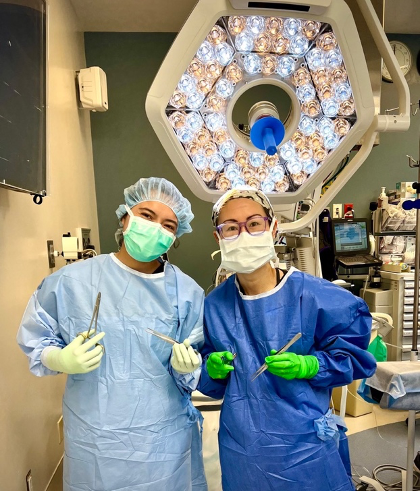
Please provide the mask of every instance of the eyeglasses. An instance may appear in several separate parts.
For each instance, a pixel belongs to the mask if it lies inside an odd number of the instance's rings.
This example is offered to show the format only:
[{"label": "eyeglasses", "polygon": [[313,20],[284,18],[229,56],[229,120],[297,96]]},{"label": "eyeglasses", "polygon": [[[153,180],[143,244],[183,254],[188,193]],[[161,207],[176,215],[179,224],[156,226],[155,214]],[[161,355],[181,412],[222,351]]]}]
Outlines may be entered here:
[{"label": "eyeglasses", "polygon": [[266,228],[266,224],[269,219],[268,217],[261,217],[260,216],[251,218],[246,221],[242,222],[231,222],[223,223],[215,227],[217,231],[221,237],[227,240],[233,240],[239,237],[242,228],[243,226],[249,235],[254,236],[260,235],[265,232]]}]

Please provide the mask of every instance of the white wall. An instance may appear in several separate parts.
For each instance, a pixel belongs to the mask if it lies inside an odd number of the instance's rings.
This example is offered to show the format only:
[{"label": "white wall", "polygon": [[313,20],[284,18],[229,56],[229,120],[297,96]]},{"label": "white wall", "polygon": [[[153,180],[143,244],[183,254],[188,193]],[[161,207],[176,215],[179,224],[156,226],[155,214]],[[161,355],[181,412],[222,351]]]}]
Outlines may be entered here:
[{"label": "white wall", "polygon": [[[29,373],[27,360],[18,347],[15,339],[18,326],[29,297],[43,278],[51,272],[48,267],[46,241],[53,238],[57,250],[61,245],[61,235],[69,231],[74,236],[76,227],[90,227],[92,242],[98,246],[99,242],[89,113],[78,109],[76,99],[75,70],[85,67],[84,42],[77,17],[69,0],[49,0],[49,132],[47,145],[49,152],[49,195],[40,206],[35,205],[29,195],[13,192],[0,188],[0,425],[0,491],[20,491],[26,489],[25,478],[28,469],[32,470],[34,491],[44,491],[63,453],[63,446],[58,444],[57,422],[61,414],[61,402],[65,376],[38,378]],[[65,261],[57,259],[57,267],[61,267]]]}]

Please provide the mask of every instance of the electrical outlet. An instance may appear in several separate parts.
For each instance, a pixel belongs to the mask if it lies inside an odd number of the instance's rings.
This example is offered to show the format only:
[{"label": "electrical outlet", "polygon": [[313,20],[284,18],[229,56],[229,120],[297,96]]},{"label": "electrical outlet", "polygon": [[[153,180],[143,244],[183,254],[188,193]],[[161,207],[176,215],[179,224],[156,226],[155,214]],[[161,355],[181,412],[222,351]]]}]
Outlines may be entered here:
[{"label": "electrical outlet", "polygon": [[90,235],[91,229],[82,227],[76,229],[76,237],[78,238],[79,252],[80,252],[87,249],[89,248],[87,247],[91,245],[91,239]]},{"label": "electrical outlet", "polygon": [[342,218],[343,216],[343,206],[340,202],[340,204],[333,204],[332,207],[332,218]]},{"label": "electrical outlet", "polygon": [[58,443],[61,444],[64,438],[63,418],[63,416],[62,415],[57,422],[58,438]]},{"label": "electrical outlet", "polygon": [[31,471],[32,470],[29,470],[26,476],[26,487],[27,491],[34,491],[32,478]]}]

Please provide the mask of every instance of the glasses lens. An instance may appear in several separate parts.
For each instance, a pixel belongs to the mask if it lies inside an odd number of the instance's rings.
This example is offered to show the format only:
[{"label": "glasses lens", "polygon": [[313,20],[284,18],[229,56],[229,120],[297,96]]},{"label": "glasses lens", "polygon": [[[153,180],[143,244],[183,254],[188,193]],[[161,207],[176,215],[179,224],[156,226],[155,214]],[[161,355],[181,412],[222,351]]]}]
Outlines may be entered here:
[{"label": "glasses lens", "polygon": [[257,235],[261,234],[265,231],[266,225],[266,220],[262,217],[257,217],[249,219],[246,223],[246,227],[250,235]]},{"label": "glasses lens", "polygon": [[233,239],[237,237],[238,237],[240,228],[239,224],[235,223],[225,223],[220,226],[220,228],[221,234],[223,238],[228,239]]}]

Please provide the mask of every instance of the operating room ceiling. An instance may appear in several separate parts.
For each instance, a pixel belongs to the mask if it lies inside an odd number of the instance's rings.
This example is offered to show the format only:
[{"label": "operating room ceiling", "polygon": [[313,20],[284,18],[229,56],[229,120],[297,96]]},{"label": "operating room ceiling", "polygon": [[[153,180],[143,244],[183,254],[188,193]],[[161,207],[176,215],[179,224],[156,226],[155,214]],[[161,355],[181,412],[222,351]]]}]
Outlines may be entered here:
[{"label": "operating room ceiling", "polygon": [[[196,0],[155,0],[151,1],[143,0],[71,0],[82,26],[83,31],[90,32],[175,32],[179,31],[189,14],[196,4]],[[387,33],[420,34],[420,0],[385,0],[385,29]]]}]

